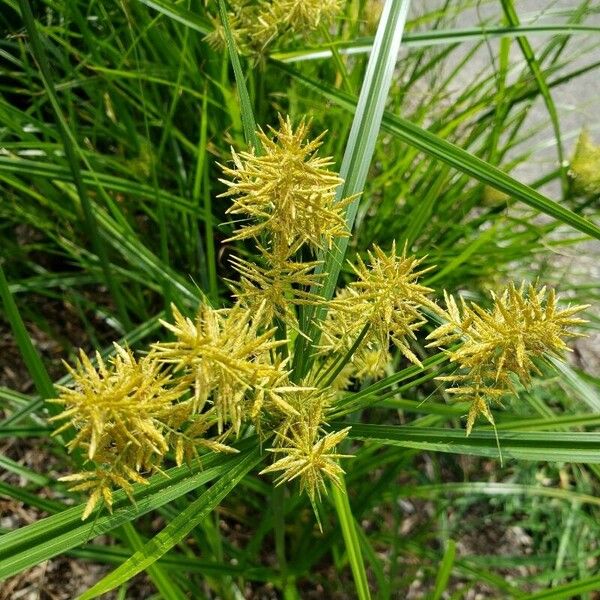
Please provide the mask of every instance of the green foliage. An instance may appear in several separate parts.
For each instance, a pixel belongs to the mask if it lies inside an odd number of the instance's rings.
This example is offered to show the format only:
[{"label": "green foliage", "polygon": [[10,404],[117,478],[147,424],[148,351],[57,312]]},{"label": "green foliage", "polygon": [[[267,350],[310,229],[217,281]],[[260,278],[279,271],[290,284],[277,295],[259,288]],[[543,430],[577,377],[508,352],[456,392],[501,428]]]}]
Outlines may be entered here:
[{"label": "green foliage", "polygon": [[[7,356],[21,356],[25,368],[13,364],[21,389],[0,388],[0,438],[8,441],[0,465],[7,473],[0,490],[9,512],[18,505],[38,520],[0,535],[0,578],[5,580],[60,554],[115,568],[82,596],[90,599],[116,587],[122,598],[144,570],[161,598],[260,597],[264,589],[285,598],[348,594],[360,597],[467,597],[588,598],[598,588],[599,378],[558,357],[576,305],[591,305],[583,332],[597,332],[598,285],[556,265],[554,255],[583,255],[578,243],[599,237],[595,132],[568,131],[561,85],[577,91],[582,76],[598,73],[598,7],[589,1],[534,16],[514,1],[486,2],[482,17],[471,0],[442,3],[435,9],[400,1],[198,3],[144,0],[123,3],[5,0],[0,11],[2,77],[0,103],[0,289]],[[438,379],[455,382],[483,364],[484,385],[503,388],[503,407],[494,407],[495,430],[481,423],[468,438],[461,424],[473,405],[469,397],[457,398]],[[135,468],[99,489],[93,504],[58,480],[67,473],[103,473],[123,463]],[[32,446],[48,458],[48,472],[24,463],[18,449]],[[276,129],[279,115],[290,115],[283,136],[295,158],[284,166]],[[56,390],[63,390],[65,430],[53,437]],[[465,300],[450,317],[439,308],[443,290]],[[501,294],[513,279],[535,281],[535,290]],[[58,358],[73,363],[82,344],[86,363],[64,376]],[[437,330],[445,351],[426,350],[427,337]],[[540,163],[544,145],[553,147],[551,163]],[[532,164],[540,165],[531,180],[522,174]],[[285,484],[273,491],[271,471]],[[275,178],[255,177],[263,165]],[[555,305],[554,287],[566,301]]]}]

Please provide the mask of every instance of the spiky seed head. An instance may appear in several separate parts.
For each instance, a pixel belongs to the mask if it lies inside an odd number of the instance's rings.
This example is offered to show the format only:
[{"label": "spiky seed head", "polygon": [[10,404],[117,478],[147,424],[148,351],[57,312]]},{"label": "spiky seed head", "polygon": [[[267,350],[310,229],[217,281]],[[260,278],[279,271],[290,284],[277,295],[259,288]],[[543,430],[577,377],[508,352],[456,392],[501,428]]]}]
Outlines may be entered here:
[{"label": "spiky seed head", "polygon": [[271,323],[277,318],[293,330],[298,329],[295,307],[299,305],[313,305],[323,303],[322,297],[310,291],[314,287],[320,287],[323,274],[315,273],[315,269],[320,265],[321,261],[297,261],[287,255],[279,256],[258,245],[259,261],[253,262],[234,256],[231,260],[232,266],[240,275],[239,282],[231,282],[233,293],[241,305],[256,313],[263,304],[265,308],[259,313],[263,316],[265,324]]},{"label": "spiky seed head", "polygon": [[531,285],[522,284],[519,289],[512,283],[499,295],[492,294],[493,306],[488,311],[475,303],[467,304],[461,297],[460,304],[450,295],[445,294],[447,308],[446,323],[437,328],[428,337],[430,346],[442,347],[461,342],[457,348],[449,350],[450,361],[457,364],[458,369],[455,374],[438,378],[457,385],[447,391],[470,401],[471,405],[467,426],[468,434],[479,413],[492,423],[493,418],[488,405],[490,401],[498,402],[502,396],[514,391],[511,374],[524,385],[529,385],[533,374],[540,372],[533,360],[547,354],[559,357],[568,348],[564,340],[580,335],[572,331],[573,327],[583,324],[585,320],[574,316],[588,306],[577,306],[558,309],[554,290],[543,287],[538,289]]},{"label": "spiky seed head", "polygon": [[252,152],[232,152],[234,167],[222,167],[225,177],[222,181],[230,189],[221,196],[232,198],[233,202],[227,213],[247,219],[248,223],[239,227],[232,239],[259,238],[264,232],[270,241],[270,251],[275,255],[289,255],[289,249],[305,243],[315,249],[330,247],[335,238],[349,235],[344,216],[344,208],[350,200],[336,201],[336,190],[342,181],[337,174],[329,169],[332,164],[330,157],[317,157],[317,151],[322,143],[323,134],[312,140],[308,140],[309,124],[304,120],[294,129],[289,118],[284,119],[280,115],[279,130],[269,128],[270,135],[259,129],[258,135],[263,151],[260,156]]},{"label": "spiky seed head", "polygon": [[340,477],[344,472],[338,461],[342,458],[350,456],[337,453],[335,447],[345,439],[351,428],[348,427],[338,432],[333,432],[317,437],[313,433],[310,427],[299,426],[290,430],[289,436],[282,437],[280,445],[270,449],[271,452],[285,455],[262,471],[261,474],[282,471],[276,481],[276,485],[292,481],[299,477],[301,491],[305,491],[313,504],[326,490],[326,481],[330,480],[336,485],[340,485]]},{"label": "spiky seed head", "polygon": [[[419,268],[424,260],[406,255],[406,248],[400,256],[396,252],[395,242],[388,255],[376,245],[368,254],[368,265],[359,257],[355,265],[351,265],[357,277],[356,281],[352,282],[330,303],[328,315],[323,328],[323,336],[320,353],[335,353],[349,350],[365,327],[369,329],[361,345],[356,349],[357,365],[362,365],[365,374],[380,374],[388,362],[390,343],[394,344],[407,359],[416,364],[422,364],[411,349],[410,341],[416,337],[415,333],[426,321],[422,311],[424,306],[437,313],[443,312],[428,296],[433,290],[418,283],[419,277],[430,269]],[[381,354],[377,360],[376,351]]]},{"label": "spiky seed head", "polygon": [[236,303],[231,309],[216,310],[204,305],[200,310],[195,320],[183,316],[177,308],[172,308],[174,323],[162,322],[175,335],[175,341],[155,343],[153,347],[157,359],[160,363],[173,366],[181,381],[192,389],[195,402],[194,412],[201,412],[209,398],[215,409],[219,433],[223,433],[229,424],[237,434],[240,429],[248,397],[255,385],[274,380],[278,381],[285,372],[283,363],[273,367],[269,353],[288,341],[275,339],[275,328],[264,329],[262,314],[266,308],[263,302],[255,312]]},{"label": "spiky seed head", "polygon": [[[239,51],[252,55],[257,58],[276,40],[288,34],[306,37],[321,25],[328,25],[342,9],[342,2],[338,0],[263,0],[256,2],[245,0],[230,0],[229,4],[228,19],[233,38]],[[210,45],[217,49],[224,49],[226,44],[223,28],[219,17],[215,15],[212,19],[214,30],[204,37]]]},{"label": "spiky seed head", "polygon": [[131,483],[145,483],[144,473],[158,468],[169,448],[168,429],[167,424],[174,406],[183,392],[182,388],[173,384],[169,373],[162,370],[152,354],[137,360],[130,350],[115,344],[116,354],[107,363],[99,353],[96,353],[96,368],[82,350],[75,368],[67,367],[73,379],[73,387],[59,386],[60,396],[52,402],[62,405],[65,409],[50,421],[65,421],[54,433],[55,435],[70,428],[75,429],[75,435],[67,444],[69,451],[81,448],[87,454],[89,470],[67,477],[66,481],[75,482],[74,490],[89,491],[90,497],[83,518],[87,517],[101,498],[110,509],[112,498],[111,488],[116,485],[131,494]]}]

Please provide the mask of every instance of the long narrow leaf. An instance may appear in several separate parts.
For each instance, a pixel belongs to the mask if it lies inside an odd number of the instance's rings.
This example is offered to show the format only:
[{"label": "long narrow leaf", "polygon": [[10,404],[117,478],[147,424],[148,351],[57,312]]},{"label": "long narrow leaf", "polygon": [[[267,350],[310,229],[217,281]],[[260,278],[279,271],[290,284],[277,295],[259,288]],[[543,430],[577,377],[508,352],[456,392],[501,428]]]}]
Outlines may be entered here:
[{"label": "long narrow leaf", "polygon": [[[525,35],[520,35],[516,38],[518,44],[539,88],[541,94],[544,100],[555,134],[558,160],[561,178],[561,183],[564,199],[568,191],[568,185],[567,174],[564,162],[564,155],[558,115],[551,93],[547,84],[541,67],[536,57],[532,47]],[[501,4],[509,24],[513,27],[519,26],[519,19],[512,0],[501,0]]]},{"label": "long narrow leaf", "polygon": [[260,460],[260,450],[256,447],[238,459],[232,468],[196,500],[169,522],[167,526],[138,552],[107,576],[80,596],[80,600],[89,600],[107,592],[124,583],[151,565],[178,543],[207,516]]},{"label": "long narrow leaf", "polygon": [[357,593],[359,600],[369,600],[371,596],[369,590],[367,577],[355,523],[349,501],[348,493],[342,476],[340,487],[332,486],[331,492],[346,548],[347,553],[354,579]]},{"label": "long narrow leaf", "polygon": [[[526,204],[596,239],[600,239],[600,227],[517,180],[496,167],[432,133],[400,117],[386,112],[383,117],[382,128],[395,136],[402,141],[450,165],[459,171],[465,173]],[[354,110],[356,102],[352,97],[321,82],[316,82],[282,63],[278,63],[279,67],[300,81],[337,104],[349,110]]]},{"label": "long narrow leaf", "polygon": [[99,236],[91,202],[84,184],[81,174],[81,167],[79,161],[82,153],[64,115],[57,97],[51,75],[51,68],[44,47],[41,42],[29,0],[19,0],[19,5],[22,17],[29,36],[33,54],[38,64],[40,74],[47,94],[54,111],[65,154],[72,172],[75,185],[83,212],[85,225],[103,272],[123,325],[128,328],[130,323],[127,311],[119,285],[112,273],[105,246]]},{"label": "long narrow leaf", "polygon": [[201,33],[206,34],[212,30],[211,24],[201,18],[194,12],[185,9],[175,3],[164,0],[138,0],[140,2],[175,20]]},{"label": "long narrow leaf", "polygon": [[44,365],[39,355],[32,342],[23,322],[19,311],[11,293],[1,263],[0,265],[0,296],[3,305],[6,318],[10,324],[25,364],[37,390],[41,397],[49,399],[56,396],[52,382]]},{"label": "long narrow leaf", "polygon": [[[580,35],[600,32],[600,27],[590,25],[570,24],[536,24],[532,25],[504,26],[496,26],[410,32],[404,33],[402,45],[410,48],[449,44],[499,38],[513,38],[524,35],[534,35],[538,36],[553,35]],[[273,59],[291,63],[329,58],[333,56],[332,49],[319,46],[308,48],[279,52],[275,52],[270,55]],[[338,52],[343,55],[352,55],[370,53],[373,47],[373,38],[364,38],[334,44]]]},{"label": "long narrow leaf", "polygon": [[242,121],[246,143],[258,152],[259,150],[259,144],[256,132],[256,125],[249,94],[247,88],[241,66],[240,61],[231,30],[224,0],[219,0],[219,11],[225,34],[228,50],[236,81],[238,95],[240,100]]},{"label": "long narrow leaf", "polygon": [[[350,438],[417,449],[490,457],[499,457],[495,432],[489,431],[476,431],[467,437],[464,431],[444,428],[363,424],[354,424],[349,434]],[[558,461],[600,464],[600,433],[562,432],[553,432],[549,433],[498,431],[498,442],[504,457],[535,461]],[[334,429],[343,429],[347,424],[336,424]]]}]

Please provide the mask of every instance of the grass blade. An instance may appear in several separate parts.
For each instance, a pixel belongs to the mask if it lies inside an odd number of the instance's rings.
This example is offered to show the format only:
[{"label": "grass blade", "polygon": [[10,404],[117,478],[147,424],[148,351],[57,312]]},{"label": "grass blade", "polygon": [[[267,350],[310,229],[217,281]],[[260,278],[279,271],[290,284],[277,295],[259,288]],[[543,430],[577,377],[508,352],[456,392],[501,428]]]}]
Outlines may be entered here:
[{"label": "grass blade", "polygon": [[239,58],[231,30],[224,0],[219,0],[219,7],[220,15],[224,30],[231,63],[234,71],[238,94],[240,101],[242,122],[246,143],[257,152],[259,151],[259,144],[256,132],[256,125],[249,94],[247,89]]},{"label": "grass blade", "polygon": [[[153,564],[148,569],[148,575],[156,587],[161,596],[165,600],[186,600],[187,596],[183,594],[177,585],[173,581],[161,564]],[[143,542],[131,523],[126,523],[122,528],[126,540],[133,550],[138,551],[143,548]]]},{"label": "grass blade", "polygon": [[[353,424],[349,434],[349,438],[424,450],[473,455],[498,458],[498,451],[495,433],[490,431],[474,431],[468,438],[463,430],[428,427],[416,427],[408,425],[395,426],[368,424]],[[497,431],[498,439],[504,457],[524,460],[549,462],[560,461],[572,463],[600,464],[600,433],[562,432],[533,432]],[[336,423],[331,426],[337,430],[343,429],[348,423]]]},{"label": "grass blade", "polygon": [[449,539],[445,550],[441,565],[440,565],[436,579],[434,589],[430,600],[440,600],[444,591],[446,588],[451,574],[456,554],[456,544],[453,540]]},{"label": "grass blade", "polygon": [[597,592],[600,587],[600,576],[597,575],[592,577],[580,580],[550,589],[539,592],[523,597],[522,600],[567,600],[575,598],[582,598],[586,592]]},{"label": "grass blade", "polygon": [[1,263],[0,266],[0,297],[2,300],[6,317],[10,324],[25,364],[36,388],[40,396],[47,399],[54,398],[56,395],[53,384],[43,363],[37,351],[34,346],[22,320],[20,313],[11,293]]},{"label": "grass blade", "polygon": [[[595,33],[600,32],[600,27],[590,25],[570,24],[543,24],[508,26],[500,26],[465,28],[409,32],[404,34],[402,42],[404,46],[411,48],[427,47],[436,45],[453,44],[457,42],[474,42],[482,40],[498,38],[513,38],[525,35],[543,36],[548,35],[571,35]],[[334,56],[330,44],[308,48],[271,53],[270,58],[283,62],[291,63],[329,58]],[[353,55],[371,53],[373,46],[373,38],[363,38],[344,42],[335,43],[335,48],[340,55]]]},{"label": "grass blade", "polygon": [[23,20],[30,39],[32,52],[38,64],[41,77],[47,94],[56,116],[58,127],[63,144],[63,148],[71,169],[84,216],[86,228],[99,261],[107,284],[117,308],[118,314],[125,329],[131,328],[131,324],[120,288],[112,273],[106,250],[98,233],[91,202],[82,179],[79,158],[82,154],[78,144],[68,125],[59,103],[52,80],[50,66],[46,53],[39,37],[35,20],[28,0],[18,0]]},{"label": "grass blade", "polygon": [[[362,410],[370,406],[379,402],[382,398],[377,394],[384,391],[402,381],[409,380],[418,375],[426,371],[431,371],[434,367],[438,367],[438,371],[434,371],[430,376],[432,378],[439,375],[439,367],[449,360],[447,353],[441,352],[424,360],[422,366],[412,365],[369,386],[358,392],[348,394],[337,402],[331,413],[331,418],[338,418],[345,415]],[[415,385],[415,382],[409,382],[409,385]]]},{"label": "grass blade", "polygon": [[153,565],[156,561],[178,543],[212,511],[239,482],[260,460],[260,450],[256,447],[237,458],[235,465],[215,483],[212,487],[202,494],[183,511],[170,521],[168,525],[139,551],[107,576],[80,596],[80,600],[89,600],[107,592],[124,583],[137,574]]},{"label": "grass blade", "polygon": [[0,580],[4,579],[82,544],[97,536],[112,530],[168,503],[218,477],[226,477],[242,457],[247,456],[248,448],[256,448],[256,438],[249,438],[237,447],[242,452],[236,456],[211,455],[193,463],[190,468],[186,465],[168,470],[166,476],[159,474],[152,477],[148,485],[135,484],[134,489],[135,505],[120,491],[114,493],[113,514],[102,513],[84,522],[80,520],[86,503],[78,505],[19,529],[0,536]]},{"label": "grass blade", "polygon": [[[565,198],[568,192],[568,186],[567,173],[564,161],[564,155],[559,122],[557,111],[540,65],[536,58],[532,47],[526,36],[519,35],[516,39],[519,46],[536,81],[544,101],[555,133],[563,199]],[[519,19],[512,0],[501,0],[504,13],[510,25],[514,27],[519,26]]]},{"label": "grass blade", "polygon": [[367,577],[356,528],[355,522],[349,502],[348,495],[343,476],[342,475],[340,488],[335,485],[331,486],[331,492],[349,560],[354,579],[357,595],[360,600],[369,600],[371,596],[369,590]]},{"label": "grass blade", "polygon": [[[204,219],[204,213],[202,207],[198,207],[185,198],[175,195],[164,190],[155,190],[150,186],[117,176],[91,171],[85,168],[80,172],[84,183],[88,187],[94,189],[106,188],[116,192],[123,192],[132,196],[156,200],[164,204],[165,208],[169,207],[191,215],[195,215]],[[0,156],[0,173],[14,173],[22,177],[40,177],[50,180],[73,182],[72,171],[62,166],[18,157],[12,156]]]},{"label": "grass blade", "polygon": [[446,497],[451,497],[455,495],[514,496],[537,497],[561,500],[568,503],[576,502],[600,507],[600,497],[588,495],[567,489],[537,485],[527,485],[515,483],[491,482],[481,482],[443,483],[401,486],[397,494],[408,498],[414,497],[432,499],[439,496]]},{"label": "grass blade", "polygon": [[179,22],[203,34],[207,34],[213,29],[209,22],[202,19],[195,13],[173,3],[163,0],[138,0],[143,4],[174,20]]}]

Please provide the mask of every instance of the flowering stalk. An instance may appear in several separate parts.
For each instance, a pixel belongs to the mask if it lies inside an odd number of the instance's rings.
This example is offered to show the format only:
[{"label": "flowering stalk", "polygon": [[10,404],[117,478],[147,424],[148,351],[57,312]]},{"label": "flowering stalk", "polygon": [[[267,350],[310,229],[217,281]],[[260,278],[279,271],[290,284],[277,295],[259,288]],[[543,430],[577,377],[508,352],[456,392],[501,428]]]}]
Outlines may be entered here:
[{"label": "flowering stalk", "polygon": [[348,234],[342,212],[349,199],[334,200],[340,177],[330,169],[332,160],[318,155],[323,135],[308,141],[309,125],[304,121],[294,129],[289,119],[280,119],[278,130],[258,131],[263,153],[233,152],[233,167],[223,167],[227,189],[223,196],[233,200],[228,213],[242,219],[229,240],[252,240],[259,255],[253,260],[231,259],[240,279],[231,283],[234,302],[230,308],[217,309],[204,305],[192,319],[173,306],[173,322],[162,322],[172,339],[152,344],[148,353],[137,359],[130,350],[115,346],[116,356],[107,364],[98,354],[96,368],[83,353],[72,373],[74,388],[60,388],[63,412],[52,420],[63,421],[56,434],[71,426],[76,431],[68,450],[82,449],[88,457],[83,471],[63,478],[90,495],[83,517],[87,517],[101,498],[110,510],[113,488],[121,488],[131,495],[133,483],[144,483],[171,456],[178,465],[205,452],[235,452],[230,443],[252,425],[276,460],[261,473],[277,473],[276,485],[298,480],[314,507],[329,483],[337,486],[343,473],[337,448],[351,429],[329,432],[327,422],[344,390],[368,378],[377,380],[391,367],[393,347],[412,364],[422,366],[414,344],[418,332],[427,325],[426,310],[447,320],[429,335],[430,346],[446,347],[461,340],[460,348],[447,351],[458,372],[440,379],[456,384],[447,391],[470,400],[467,435],[479,414],[494,423],[490,405],[514,390],[513,376],[526,386],[537,371],[534,360],[545,353],[558,354],[567,348],[563,339],[575,335],[570,329],[584,321],[574,316],[584,307],[557,308],[554,292],[510,285],[502,295],[493,297],[492,311],[446,296],[446,311],[430,299],[433,290],[421,284],[423,259],[398,252],[394,243],[388,253],[376,246],[351,267],[355,278],[328,303],[320,345],[313,348],[313,367],[302,382],[292,381],[289,372],[295,346],[286,334],[299,335],[297,305],[326,302],[309,291],[320,282],[316,254]]}]

